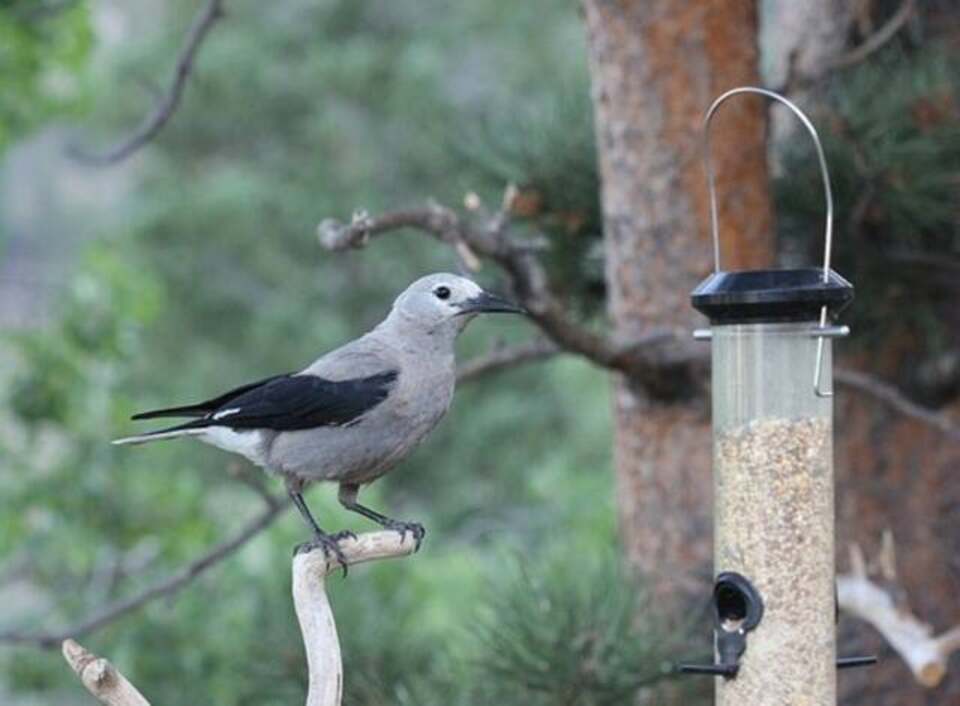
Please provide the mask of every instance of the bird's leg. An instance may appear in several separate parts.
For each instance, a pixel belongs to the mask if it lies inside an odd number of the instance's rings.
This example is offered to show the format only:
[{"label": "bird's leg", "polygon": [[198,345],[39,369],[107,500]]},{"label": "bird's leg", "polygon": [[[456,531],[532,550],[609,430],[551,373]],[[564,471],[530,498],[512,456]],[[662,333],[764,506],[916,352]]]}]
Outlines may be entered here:
[{"label": "bird's leg", "polygon": [[330,535],[319,527],[309,510],[301,493],[294,491],[290,491],[291,498],[301,514],[313,530],[315,535],[322,535],[329,536],[338,541],[344,539],[357,539],[357,534],[349,530],[342,530],[334,534]]},{"label": "bird's leg", "polygon": [[288,487],[288,491],[292,501],[304,519],[312,529],[315,537],[313,541],[302,543],[295,548],[294,553],[298,554],[304,551],[308,551],[319,546],[324,551],[324,555],[328,557],[332,554],[341,565],[344,577],[346,577],[348,570],[346,558],[339,545],[338,540],[342,538],[338,535],[332,536],[322,530],[312,515],[302,495],[300,488]]},{"label": "bird's leg", "polygon": [[396,531],[401,534],[401,541],[409,531],[413,537],[416,544],[415,551],[419,549],[425,534],[425,529],[420,523],[395,520],[358,503],[357,498],[359,488],[357,484],[342,483],[339,488],[338,499],[342,506],[348,510],[355,512],[375,522],[385,528]]}]

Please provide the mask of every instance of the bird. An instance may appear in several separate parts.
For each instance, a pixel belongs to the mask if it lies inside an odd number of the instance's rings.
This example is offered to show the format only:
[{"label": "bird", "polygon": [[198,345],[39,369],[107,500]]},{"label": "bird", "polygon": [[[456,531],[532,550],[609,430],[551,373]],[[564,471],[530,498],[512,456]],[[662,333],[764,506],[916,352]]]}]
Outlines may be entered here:
[{"label": "bird", "polygon": [[471,320],[481,313],[527,313],[520,305],[482,288],[470,279],[455,274],[437,273],[418,278],[396,298],[387,317],[368,333],[329,352],[298,372],[276,375],[242,385],[203,402],[136,413],[133,420],[179,417],[190,421],[113,441],[117,445],[131,445],[189,437],[241,456],[284,481],[287,493],[314,535],[297,550],[321,547],[328,559],[332,554],[346,572],[346,561],[338,542],[355,534],[351,532],[326,533],[315,520],[302,495],[306,487],[317,482],[337,482],[339,504],[385,528],[413,536],[417,551],[426,531],[420,523],[393,519],[357,502],[360,488],[389,472],[435,428],[451,405],[456,383],[455,341]]}]

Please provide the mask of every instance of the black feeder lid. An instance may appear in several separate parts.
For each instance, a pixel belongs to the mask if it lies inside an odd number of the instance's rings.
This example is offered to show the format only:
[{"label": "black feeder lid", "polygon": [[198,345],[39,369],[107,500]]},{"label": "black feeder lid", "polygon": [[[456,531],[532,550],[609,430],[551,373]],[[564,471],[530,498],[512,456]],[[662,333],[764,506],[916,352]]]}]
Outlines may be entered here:
[{"label": "black feeder lid", "polygon": [[834,317],[853,300],[854,286],[834,271],[829,269],[828,281],[824,281],[822,268],[811,267],[798,269],[779,269],[714,272],[691,293],[693,307],[707,316],[713,325],[744,323],[766,323],[817,320],[823,306],[827,306],[829,317]]}]

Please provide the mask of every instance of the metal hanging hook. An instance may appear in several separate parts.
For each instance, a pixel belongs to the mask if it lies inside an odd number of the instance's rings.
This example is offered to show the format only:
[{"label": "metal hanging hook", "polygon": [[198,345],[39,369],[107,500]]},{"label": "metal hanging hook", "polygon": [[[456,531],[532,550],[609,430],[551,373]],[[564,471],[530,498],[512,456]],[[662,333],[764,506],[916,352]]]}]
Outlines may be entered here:
[{"label": "metal hanging hook", "polygon": [[[710,126],[714,115],[722,104],[731,97],[743,94],[753,94],[763,96],[786,106],[800,121],[810,134],[815,146],[824,188],[826,207],[824,235],[823,282],[829,282],[830,265],[832,250],[834,207],[830,177],[823,148],[816,128],[806,115],[792,102],[783,96],[766,89],[748,86],[731,89],[715,99],[705,114],[703,125],[703,140],[704,160],[708,181],[712,237],[714,250],[715,272],[720,272],[720,254],[718,213],[714,167],[711,159],[710,142]],[[833,391],[821,389],[824,351],[826,336],[821,333],[827,330],[827,306],[822,306],[818,328],[813,334],[818,340],[813,386],[816,395],[822,397],[832,397]]]},{"label": "metal hanging hook", "polygon": [[710,126],[714,115],[722,104],[731,97],[742,94],[754,94],[764,96],[785,105],[801,122],[809,133],[814,143],[818,159],[824,190],[826,205],[825,228],[825,244],[823,266],[823,281],[828,282],[831,257],[834,208],[831,183],[825,156],[820,139],[815,127],[809,119],[792,101],[770,90],[754,87],[739,87],[726,92],[714,100],[705,115],[703,126],[704,141],[703,145],[705,166],[707,171],[710,201],[711,223],[716,272],[720,272],[720,258],[718,213],[714,170],[711,158],[710,145]]}]

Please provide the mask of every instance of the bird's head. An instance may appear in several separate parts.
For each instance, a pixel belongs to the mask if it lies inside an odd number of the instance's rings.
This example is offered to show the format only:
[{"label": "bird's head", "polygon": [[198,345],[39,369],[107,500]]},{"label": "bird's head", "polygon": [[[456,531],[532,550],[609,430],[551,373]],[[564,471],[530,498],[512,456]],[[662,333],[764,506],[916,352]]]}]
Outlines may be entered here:
[{"label": "bird's head", "polygon": [[454,334],[459,333],[475,315],[496,312],[521,314],[526,313],[523,308],[500,296],[487,291],[471,280],[454,274],[440,273],[425,276],[412,283],[394,302],[392,315],[402,318],[406,325],[428,332],[448,331]]}]

